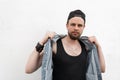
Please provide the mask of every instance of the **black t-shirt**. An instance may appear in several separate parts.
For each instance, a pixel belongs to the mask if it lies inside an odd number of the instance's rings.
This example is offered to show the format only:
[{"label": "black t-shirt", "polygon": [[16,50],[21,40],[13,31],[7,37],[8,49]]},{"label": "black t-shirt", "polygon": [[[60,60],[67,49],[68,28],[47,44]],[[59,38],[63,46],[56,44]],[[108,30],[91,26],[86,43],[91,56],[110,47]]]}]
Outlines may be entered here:
[{"label": "black t-shirt", "polygon": [[87,54],[86,51],[85,46],[80,40],[80,44],[82,48],[82,51],[80,55],[76,56],[71,56],[66,53],[63,47],[63,45],[61,40],[60,38],[57,42],[57,52],[54,56],[53,54],[53,66],[54,64],[53,69],[53,80],[87,80],[85,79],[86,67]]}]

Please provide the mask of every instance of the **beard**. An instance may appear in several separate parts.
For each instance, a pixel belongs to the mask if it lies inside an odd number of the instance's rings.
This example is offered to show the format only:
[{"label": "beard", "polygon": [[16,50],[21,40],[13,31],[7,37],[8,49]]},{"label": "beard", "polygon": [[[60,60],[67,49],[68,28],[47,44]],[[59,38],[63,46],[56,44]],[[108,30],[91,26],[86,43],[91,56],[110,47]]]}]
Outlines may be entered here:
[{"label": "beard", "polygon": [[70,32],[72,33],[68,32],[68,34],[70,38],[70,39],[74,40],[78,40],[80,38],[81,34],[78,32]]}]

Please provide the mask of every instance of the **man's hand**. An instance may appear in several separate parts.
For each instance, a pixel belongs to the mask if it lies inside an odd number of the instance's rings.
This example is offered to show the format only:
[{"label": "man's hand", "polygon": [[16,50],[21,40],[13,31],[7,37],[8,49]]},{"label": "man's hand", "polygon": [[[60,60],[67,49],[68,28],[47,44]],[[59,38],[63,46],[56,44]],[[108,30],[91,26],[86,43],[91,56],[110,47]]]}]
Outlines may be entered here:
[{"label": "man's hand", "polygon": [[44,45],[50,37],[51,40],[55,35],[57,33],[53,32],[47,31],[49,32],[46,32],[45,36],[43,38],[39,43],[42,45]]},{"label": "man's hand", "polygon": [[98,41],[95,36],[91,36],[87,38],[91,41],[89,42],[91,42],[95,44],[97,47],[99,45]]}]

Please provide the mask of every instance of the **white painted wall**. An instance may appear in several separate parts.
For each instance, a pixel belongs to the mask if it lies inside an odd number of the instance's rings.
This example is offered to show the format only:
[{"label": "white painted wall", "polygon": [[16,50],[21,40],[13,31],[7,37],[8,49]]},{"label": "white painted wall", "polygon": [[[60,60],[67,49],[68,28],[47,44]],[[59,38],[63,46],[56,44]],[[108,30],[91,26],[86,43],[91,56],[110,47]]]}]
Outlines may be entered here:
[{"label": "white painted wall", "polygon": [[58,33],[67,33],[66,28],[65,26],[67,18],[68,15],[71,10],[80,9],[84,12],[85,12],[87,17],[86,16],[87,21],[85,30],[83,34],[84,35],[89,35],[87,36],[95,35],[98,39],[103,49],[104,54],[106,62],[106,73],[103,74],[103,79],[106,80],[119,80],[120,78],[119,73],[120,75],[120,71],[119,58],[120,58],[119,49],[120,41],[119,43],[120,35],[119,29],[120,25],[120,13],[119,0],[58,0],[8,0],[0,0],[0,80],[40,80],[40,69],[32,74],[25,74],[24,70],[26,62],[29,56],[37,42],[42,38],[46,31],[54,31]]}]

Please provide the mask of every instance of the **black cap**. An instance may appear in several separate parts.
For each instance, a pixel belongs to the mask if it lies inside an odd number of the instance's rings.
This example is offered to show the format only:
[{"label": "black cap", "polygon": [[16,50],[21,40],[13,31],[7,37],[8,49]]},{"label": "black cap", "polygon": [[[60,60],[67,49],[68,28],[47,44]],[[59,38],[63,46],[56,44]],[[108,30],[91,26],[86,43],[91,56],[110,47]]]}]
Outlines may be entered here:
[{"label": "black cap", "polygon": [[85,14],[80,10],[75,10],[70,12],[68,17],[67,22],[67,24],[69,20],[74,17],[81,17],[84,21],[85,22],[86,22],[85,18]]}]

